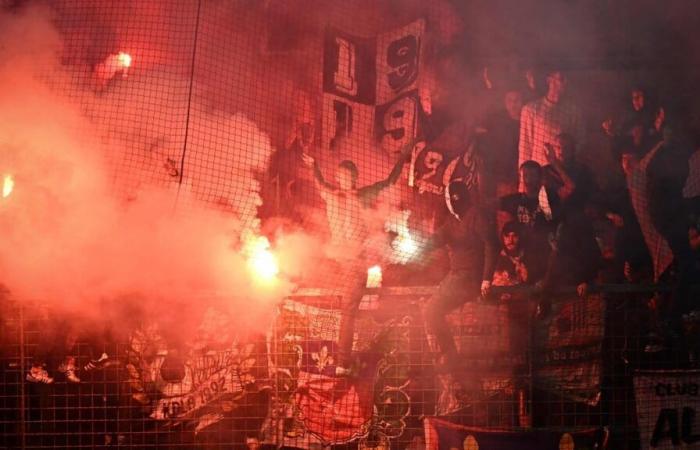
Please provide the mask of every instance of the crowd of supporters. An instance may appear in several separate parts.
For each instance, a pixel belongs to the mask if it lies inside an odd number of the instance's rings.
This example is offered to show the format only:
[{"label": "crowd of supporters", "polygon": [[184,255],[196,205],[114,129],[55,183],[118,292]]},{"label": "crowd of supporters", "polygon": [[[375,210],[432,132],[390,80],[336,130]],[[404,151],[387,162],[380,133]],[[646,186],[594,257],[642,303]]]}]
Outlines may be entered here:
[{"label": "crowd of supporters", "polygon": [[[594,286],[608,283],[667,286],[664,293],[647,294],[649,323],[646,352],[655,352],[675,346],[682,341],[683,328],[694,318],[693,281],[698,273],[698,212],[692,167],[698,144],[689,119],[680,114],[670,117],[663,104],[651,104],[648,92],[638,87],[630,89],[626,111],[619,117],[608,118],[598,127],[584,127],[582,111],[568,93],[569,81],[565,72],[555,69],[546,73],[546,93],[541,97],[523,105],[521,91],[513,89],[505,92],[502,110],[487,116],[477,133],[479,153],[483,161],[482,180],[483,207],[496,210],[502,245],[492,283],[501,286],[527,284],[542,292],[566,286],[574,287],[582,297]],[[608,178],[617,178],[623,182],[599,186],[597,182],[601,177],[585,163],[581,150],[594,138],[600,141],[601,134],[607,142],[607,147],[618,164],[615,173],[603,174]]]},{"label": "crowd of supporters", "polygon": [[[547,293],[568,288],[582,297],[601,284],[660,285],[667,287],[656,293],[638,294],[649,300],[646,350],[655,353],[683,342],[683,332],[696,316],[692,283],[700,268],[700,209],[694,197],[699,191],[692,169],[697,142],[686,117],[669,114],[663,104],[653,104],[644,88],[631,88],[625,112],[618,117],[607,118],[599,127],[584,126],[584,114],[569,93],[570,81],[565,72],[557,69],[546,72],[544,94],[538,98],[532,89],[504,89],[499,107],[482,115],[470,134],[479,162],[479,192],[461,214],[451,213],[463,223],[446,221],[427,246],[447,246],[451,257],[451,270],[428,311],[434,329],[444,329],[442,316],[472,294],[463,294],[473,287],[484,296],[511,298],[511,294],[494,294],[490,287],[527,286],[542,299],[541,312],[546,313]],[[368,256],[362,210],[372,208],[379,193],[397,182],[413,144],[407,146],[386,179],[363,188],[357,187],[358,171],[353,161],[341,161],[334,178],[324,179],[314,155],[314,128],[310,123],[299,126],[285,147],[277,153],[270,169],[277,186],[277,199],[268,194],[264,204],[275,204],[273,216],[285,216],[299,223],[314,221],[306,212],[325,206],[330,233],[343,258],[336,258],[346,286],[339,288],[347,304],[342,336],[351,336],[355,313],[363,294]],[[605,175],[622,181],[598,186],[599,175],[582,158],[588,142],[603,137],[618,163],[614,173]],[[52,382],[45,368],[46,357],[39,357],[27,377],[29,381]],[[77,363],[69,357],[57,365],[69,380],[79,382]],[[108,354],[99,349],[84,370],[102,366],[108,359]],[[494,253],[474,262],[475,252]],[[464,217],[479,217],[473,226],[465,223]],[[484,238],[475,243],[473,228]],[[442,347],[451,347],[448,336],[444,336]],[[481,221],[494,229],[482,231]],[[438,195],[433,202],[442,203]]]}]

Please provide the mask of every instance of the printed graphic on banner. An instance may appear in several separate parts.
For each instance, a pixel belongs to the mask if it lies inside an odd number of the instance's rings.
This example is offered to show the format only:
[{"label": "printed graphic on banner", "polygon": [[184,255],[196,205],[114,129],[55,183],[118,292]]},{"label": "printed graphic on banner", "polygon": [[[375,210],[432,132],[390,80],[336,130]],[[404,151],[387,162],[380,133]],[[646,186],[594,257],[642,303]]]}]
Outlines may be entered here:
[{"label": "printed graphic on banner", "polygon": [[370,143],[374,128],[374,107],[351,101],[332,94],[323,94],[323,106],[321,146],[325,149],[337,150],[344,139],[350,142],[361,142]]},{"label": "printed graphic on banner", "polygon": [[447,166],[443,175],[443,185],[447,186],[450,182],[459,181],[467,185],[468,189],[476,189],[479,185],[479,171],[481,162],[477,154],[476,147],[473,141],[467,147],[467,149],[459,155],[451,160]]},{"label": "printed graphic on banner", "polygon": [[690,371],[663,371],[639,372],[634,376],[635,399],[637,410],[637,415],[642,449],[672,449],[676,448],[693,449],[700,449],[700,370]]},{"label": "printed graphic on banner", "polygon": [[466,450],[493,449],[544,450],[555,450],[572,449],[581,450],[603,448],[603,443],[606,439],[606,431],[602,429],[594,429],[563,431],[550,431],[546,430],[528,431],[507,431],[457,425],[437,418],[426,417],[424,423],[426,450],[443,450],[462,449]]},{"label": "printed graphic on banner", "polygon": [[574,401],[584,402],[592,406],[597,405],[600,398],[600,392],[602,365],[601,353],[604,334],[604,316],[605,304],[602,295],[590,295],[583,300],[578,297],[564,298],[553,301],[550,314],[535,328],[535,349],[534,353],[535,373],[535,382],[540,387]]},{"label": "printed graphic on banner", "polygon": [[410,91],[396,98],[389,103],[377,106],[375,118],[375,127],[376,137],[382,148],[389,153],[399,153],[403,147],[411,142],[419,134],[419,118],[421,117],[420,102],[418,91]]},{"label": "printed graphic on banner", "polygon": [[331,28],[326,30],[324,41],[323,66],[323,93],[331,94],[360,104],[371,105],[375,104],[375,41],[371,39],[365,39],[350,35]]},{"label": "printed graphic on banner", "polygon": [[411,171],[409,177],[409,185],[417,189],[419,193],[431,193],[437,195],[443,195],[447,185],[453,181],[460,181],[466,184],[469,189],[474,189],[478,187],[479,160],[476,154],[475,145],[469,145],[465,151],[456,156],[451,156],[445,151],[434,148],[422,142],[414,149],[411,162]]},{"label": "printed graphic on banner", "polygon": [[373,134],[375,95],[376,91],[375,64],[375,39],[365,39],[349,35],[338,30],[328,28],[325,34],[323,60],[323,85],[321,143],[323,149],[332,150],[337,149],[341,140],[347,139],[353,142],[369,142]]},{"label": "printed graphic on banner", "polygon": [[376,68],[377,78],[377,104],[386,104],[392,101],[405,92],[417,89],[421,65],[421,60],[423,48],[423,38],[425,26],[424,20],[418,20],[406,26],[380,35],[377,40]]},{"label": "printed graphic on banner", "polygon": [[135,331],[131,337],[126,368],[133,398],[150,409],[150,419],[175,422],[194,421],[196,432],[223,419],[225,414],[232,411],[236,405],[241,404],[246,394],[268,390],[270,386],[259,380],[264,362],[254,344],[241,342],[229,332],[231,328],[225,313],[211,309],[204,315],[197,337],[182,348],[173,348],[156,324],[147,325]]},{"label": "printed graphic on banner", "polygon": [[424,21],[418,20],[404,27],[381,35],[375,39],[363,39],[332,29],[326,31],[324,47],[323,75],[322,128],[321,142],[322,148],[332,150],[336,148],[340,139],[352,137],[351,142],[377,142],[387,153],[396,153],[417,135],[420,112],[420,102],[418,94],[418,83],[420,75]]},{"label": "printed graphic on banner", "polygon": [[[453,379],[453,374],[437,374],[438,397],[435,409],[435,415],[445,415],[469,406],[463,398],[469,399],[469,403],[473,406],[474,401],[492,399],[502,396],[504,407],[492,418],[484,417],[484,424],[488,423],[492,425],[497,421],[499,426],[509,426],[514,425],[515,410],[510,414],[503,413],[510,405],[514,408],[513,396],[515,387],[513,375],[525,365],[524,352],[516,345],[525,341],[526,334],[514,336],[521,327],[511,325],[509,309],[508,305],[499,305],[469,302],[460,309],[448,315],[447,320],[453,334],[459,355],[458,379]],[[462,392],[455,390],[455,381],[459,384]]]},{"label": "printed graphic on banner", "polygon": [[402,28],[380,35],[377,40],[376,70],[377,74],[377,107],[375,117],[376,122],[375,129],[377,140],[387,153],[395,153],[419,134],[419,119],[422,115],[420,98],[418,88],[422,67],[423,39],[425,24],[423,20],[418,20]]},{"label": "printed graphic on banner", "polygon": [[361,362],[358,377],[336,377],[336,342],[341,314],[337,308],[329,309],[315,307],[287,299],[281,306],[268,343],[269,347],[271,375],[277,386],[273,393],[267,417],[262,430],[263,442],[274,445],[305,448],[345,443],[356,440],[386,440],[399,437],[405,428],[405,419],[410,411],[410,399],[405,390],[409,381],[407,377],[396,376],[396,353],[407,352],[407,332],[410,322],[403,319],[392,321],[380,327],[369,317],[360,317],[356,326],[357,334],[354,346]]},{"label": "printed graphic on banner", "polygon": [[417,189],[420,194],[429,193],[440,195],[444,194],[445,187],[442,180],[447,164],[448,157],[444,151],[430,147],[424,142],[416,145],[412,154],[411,165],[411,170],[409,176],[409,185]]}]

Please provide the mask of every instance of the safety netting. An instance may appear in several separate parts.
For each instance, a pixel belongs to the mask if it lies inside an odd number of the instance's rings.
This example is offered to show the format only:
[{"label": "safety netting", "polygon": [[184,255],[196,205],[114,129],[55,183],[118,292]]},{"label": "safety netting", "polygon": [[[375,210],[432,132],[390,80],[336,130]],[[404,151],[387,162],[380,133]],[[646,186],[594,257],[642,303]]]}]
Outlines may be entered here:
[{"label": "safety netting", "polygon": [[[630,42],[634,29],[617,30],[632,14],[611,4],[502,2],[503,8],[441,0],[411,1],[155,0],[0,1],[0,448],[322,448],[422,450],[525,449],[660,448],[698,442],[697,314],[685,299],[692,266],[687,237],[699,227],[669,218],[682,202],[660,198],[679,187],[685,203],[697,195],[697,161],[671,145],[670,130],[682,135],[676,117],[695,117],[685,103],[667,99],[691,85],[696,69],[681,72],[650,64],[648,49]],[[669,62],[683,49],[663,48]]]}]

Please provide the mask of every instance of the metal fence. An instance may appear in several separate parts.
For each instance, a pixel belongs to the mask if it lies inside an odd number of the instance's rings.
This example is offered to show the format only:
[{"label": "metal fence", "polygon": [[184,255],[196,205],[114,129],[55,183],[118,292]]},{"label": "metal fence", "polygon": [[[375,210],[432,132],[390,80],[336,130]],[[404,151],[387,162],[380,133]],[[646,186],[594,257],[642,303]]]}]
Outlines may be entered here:
[{"label": "metal fence", "polygon": [[[641,417],[659,412],[635,387],[641,370],[656,376],[686,376],[692,381],[658,382],[653,385],[692,399],[697,336],[689,335],[687,345],[659,350],[649,348],[650,313],[645,301],[651,291],[616,286],[622,293],[590,294],[588,298],[566,295],[541,297],[528,297],[468,304],[449,318],[459,348],[461,379],[451,379],[435,365],[437,352],[422,319],[422,307],[433,288],[385,288],[365,295],[355,338],[355,350],[362,365],[356,377],[336,379],[323,371],[333,366],[331,344],[338,326],[337,299],[316,288],[303,290],[279,304],[274,322],[265,334],[237,336],[234,330],[226,330],[225,314],[203,311],[199,341],[177,343],[157,321],[147,321],[102,341],[97,350],[86,336],[99,331],[81,324],[69,350],[81,366],[104,350],[113,355],[108,366],[93,372],[80,371],[80,383],[72,383],[53,368],[54,384],[28,383],[24,378],[35,356],[49,343],[40,335],[52,332],[46,327],[58,318],[34,304],[4,301],[2,355],[2,443],[9,448],[230,448],[339,446],[421,448],[431,436],[450,441],[446,430],[467,434],[492,433],[505,447],[509,433],[522,433],[523,443],[539,433],[574,436],[579,447],[639,448]],[[53,348],[53,359],[46,360],[47,367],[56,368],[64,356]],[[660,432],[672,433],[673,422],[664,423]],[[678,435],[693,423],[676,423]],[[67,337],[54,331],[53,342]]]},{"label": "metal fence", "polygon": [[[627,186],[599,123],[619,106],[614,93],[638,78],[657,79],[659,93],[689,93],[697,68],[668,56],[658,65],[633,36],[657,36],[632,19],[637,10],[624,1],[618,5],[556,4],[582,32],[570,33],[564,20],[556,23],[561,39],[544,38],[522,26],[549,17],[549,10],[520,19],[517,7],[498,26],[475,6],[444,0],[409,2],[164,0],[159,2],[64,0],[52,2],[0,2],[0,81],[4,82],[0,121],[0,280],[13,294],[0,294],[0,448],[248,448],[270,447],[419,450],[535,448],[649,448],[698,442],[698,319],[694,313],[667,323],[672,287],[663,285],[597,285],[582,299],[571,290],[540,292],[510,286],[482,302],[470,301],[448,316],[458,350],[454,371],[446,370],[422,314],[434,288],[444,269],[444,259],[424,261],[419,247],[445,215],[444,185],[457,179],[477,191],[484,169],[474,142],[485,115],[503,104],[500,94],[516,85],[525,103],[542,95],[544,66],[560,65],[567,70],[581,147],[577,153],[606,192],[627,194]],[[305,258],[337,231],[303,154],[312,155],[328,181],[340,161],[352,160],[360,186],[383,184],[409,148],[410,162],[385,190],[368,220],[379,232],[370,239],[342,236],[381,263],[385,287],[366,289],[355,329],[353,374],[335,377],[341,305],[337,290],[352,270],[330,259]],[[264,266],[271,243],[290,268],[279,298],[251,288],[247,273],[251,251],[261,250]],[[667,270],[674,255],[656,235],[655,269]],[[32,368],[45,368],[52,384],[26,378]],[[602,218],[600,246],[609,244],[612,225]],[[609,43],[608,54],[592,55],[590,42]],[[511,27],[514,36],[491,39],[492,31]],[[350,216],[340,227],[354,228],[364,217]],[[48,294],[36,301],[25,300],[23,291]],[[404,147],[420,135],[431,144]],[[542,147],[527,156],[544,163]],[[272,313],[255,315],[264,303]],[[532,59],[533,48],[549,54]],[[76,371],[60,370],[70,360]],[[224,296],[201,294],[226,289]],[[514,178],[504,188],[516,191]]]}]

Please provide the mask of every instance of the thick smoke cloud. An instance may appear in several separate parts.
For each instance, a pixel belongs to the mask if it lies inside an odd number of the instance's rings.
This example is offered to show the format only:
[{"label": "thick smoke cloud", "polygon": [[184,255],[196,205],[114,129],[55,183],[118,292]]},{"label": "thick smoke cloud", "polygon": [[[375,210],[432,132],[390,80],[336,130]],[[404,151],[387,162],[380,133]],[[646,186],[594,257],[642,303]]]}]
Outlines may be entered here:
[{"label": "thick smoke cloud", "polygon": [[[393,17],[394,24],[385,23],[390,3],[349,5],[322,2],[301,16],[284,2],[269,1],[255,4],[203,2],[198,23],[196,2],[120,2],[114,5],[62,0],[49,4],[20,2],[0,13],[0,84],[6,87],[0,91],[0,176],[11,175],[16,183],[12,194],[0,200],[0,281],[19,299],[37,299],[54,305],[98,316],[100,300],[131,292],[153,300],[154,312],[172,310],[190,298],[214,293],[246,323],[249,316],[266,318],[273,302],[289,291],[291,284],[260,285],[251,274],[245,240],[261,233],[257,210],[262,203],[261,188],[271,158],[300,120],[318,120],[323,31],[328,24],[369,36],[420,17],[427,17],[439,45],[451,42],[461,26],[446,1],[428,8],[421,2],[406,2]],[[321,229],[314,234],[272,232],[282,272],[292,277],[309,276],[304,270],[323,253]],[[387,177],[394,161],[366,142],[350,143],[334,158],[321,161],[329,179],[339,159],[350,158],[359,165],[362,185]],[[369,215],[376,254],[386,253],[390,242],[384,233],[386,217],[400,217],[402,223],[390,229],[398,234],[407,232],[402,203],[406,188],[387,190],[376,213]],[[128,68],[115,66],[120,51],[132,57]],[[325,222],[320,211],[306,219],[309,224]]]},{"label": "thick smoke cloud", "polygon": [[[0,266],[1,280],[17,299],[38,299],[57,308],[80,310],[83,314],[101,314],[97,307],[102,299],[135,292],[154,301],[163,312],[186,300],[215,295],[234,311],[243,325],[268,316],[273,302],[289,290],[288,283],[260,284],[251,273],[242,239],[259,232],[254,213],[261,200],[256,175],[264,170],[274,149],[268,136],[243,115],[211,110],[199,115],[190,132],[192,161],[206,161],[184,179],[177,203],[188,206],[175,208],[177,183],[166,178],[157,180],[139,177],[139,173],[159,172],[162,161],[143,142],[161,146],[165,154],[178,148],[167,140],[181,140],[181,126],[171,126],[165,121],[146,124],[148,117],[167,117],[167,100],[138,109],[137,89],[96,90],[91,85],[74,83],[76,78],[59,60],[63,49],[61,36],[52,25],[48,10],[32,9],[0,17],[0,85],[5,86],[0,93],[0,173],[14,177],[14,190],[0,201]],[[139,187],[121,196],[115,188],[114,172],[126,176],[119,166],[129,157],[138,170],[131,174]],[[221,198],[207,198],[208,189],[202,182],[213,179],[226,183],[227,189],[216,190]],[[147,88],[149,76],[128,75],[142,89]],[[204,139],[203,133],[208,127],[220,130],[215,141]],[[282,261],[289,261],[283,242],[297,242],[304,237],[279,241]],[[237,137],[232,143],[221,138],[228,133]]]}]

